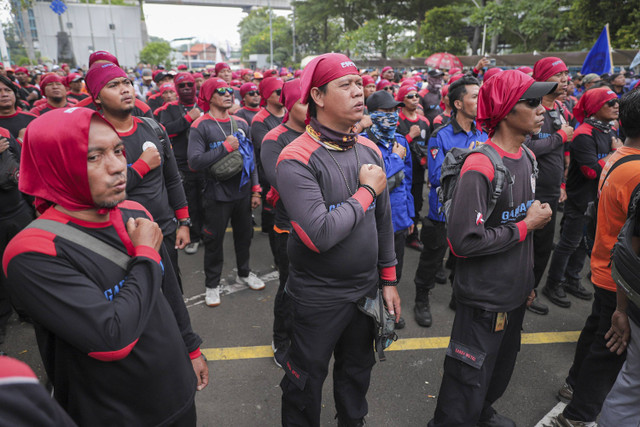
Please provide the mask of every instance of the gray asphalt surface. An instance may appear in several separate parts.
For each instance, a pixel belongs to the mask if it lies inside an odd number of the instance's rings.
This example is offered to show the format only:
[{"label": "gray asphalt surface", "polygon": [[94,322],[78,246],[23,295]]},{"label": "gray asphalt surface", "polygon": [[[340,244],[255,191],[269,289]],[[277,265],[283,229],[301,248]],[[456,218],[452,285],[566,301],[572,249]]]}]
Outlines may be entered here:
[{"label": "gray asphalt surface", "polygon": [[[209,361],[210,385],[197,395],[198,426],[274,426],[280,424],[280,381],[284,373],[274,363],[272,358]],[[271,280],[264,291],[243,290],[223,297],[220,307],[210,308],[203,304],[204,281],[203,262],[203,246],[195,255],[180,254],[180,262],[193,328],[204,340],[203,348],[212,348],[271,345],[273,302],[278,284],[277,279]],[[433,414],[442,374],[445,349],[426,349],[386,352],[387,360],[374,366],[368,397],[369,405],[368,426],[425,426]],[[562,384],[571,364],[575,343],[523,345],[508,391],[494,406],[499,412],[515,420],[518,426],[535,426],[558,402],[554,394]],[[448,337],[455,313],[447,307],[451,293],[450,285],[437,285],[430,300],[435,324],[429,328],[422,328],[415,323],[412,313],[414,292],[413,278],[418,261],[419,253],[407,247],[402,281],[399,287],[407,327],[399,332],[399,338]],[[527,312],[523,332],[580,331],[591,307],[591,302],[570,297],[573,304],[569,310],[551,305],[551,313],[547,316],[540,316]],[[29,324],[19,323],[15,314],[10,322],[7,340],[0,348],[10,355],[28,363],[43,381],[45,376],[40,360],[32,328]],[[251,265],[256,274],[273,276],[273,262],[266,234],[256,231],[251,250]],[[330,373],[324,385],[322,425],[336,425]],[[226,233],[224,278],[231,283],[235,280],[235,260],[231,235]]]}]

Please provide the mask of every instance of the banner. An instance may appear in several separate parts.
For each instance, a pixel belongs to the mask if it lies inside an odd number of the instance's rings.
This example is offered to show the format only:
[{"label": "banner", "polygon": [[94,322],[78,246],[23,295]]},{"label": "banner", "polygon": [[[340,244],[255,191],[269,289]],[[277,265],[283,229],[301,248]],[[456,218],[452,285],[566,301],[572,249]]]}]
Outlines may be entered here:
[{"label": "banner", "polygon": [[581,74],[584,75],[591,73],[595,73],[599,75],[606,73],[613,74],[613,63],[611,55],[610,39],[609,34],[609,27],[607,23],[600,35],[585,59],[581,70]]}]

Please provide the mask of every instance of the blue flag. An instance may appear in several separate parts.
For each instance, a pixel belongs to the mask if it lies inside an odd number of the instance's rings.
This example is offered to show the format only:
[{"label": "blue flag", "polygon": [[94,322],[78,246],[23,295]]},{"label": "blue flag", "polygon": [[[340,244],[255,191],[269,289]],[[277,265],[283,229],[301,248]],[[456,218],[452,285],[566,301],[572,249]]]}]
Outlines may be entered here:
[{"label": "blue flag", "polygon": [[607,24],[600,35],[585,59],[581,70],[581,74],[584,75],[591,73],[595,73],[599,75],[606,73],[612,73],[613,69],[611,54],[608,25]]}]

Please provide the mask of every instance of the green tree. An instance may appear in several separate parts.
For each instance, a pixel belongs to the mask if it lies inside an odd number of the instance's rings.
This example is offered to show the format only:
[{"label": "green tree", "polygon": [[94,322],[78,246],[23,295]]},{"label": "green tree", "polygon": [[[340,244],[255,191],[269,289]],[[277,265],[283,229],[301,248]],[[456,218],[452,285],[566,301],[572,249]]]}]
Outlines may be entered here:
[{"label": "green tree", "polygon": [[170,60],[171,48],[168,42],[164,41],[154,41],[146,44],[139,54],[140,62],[147,63],[153,65],[158,65],[163,64],[167,67],[170,67]]},{"label": "green tree", "polygon": [[467,26],[463,20],[469,16],[469,9],[460,5],[449,5],[447,6],[433,8],[426,12],[424,20],[421,25],[419,34],[416,41],[416,51],[419,56],[428,56],[437,52],[447,52],[458,55],[466,53],[467,39],[465,31]]},{"label": "green tree", "polygon": [[609,29],[612,47],[622,49],[628,48],[638,49],[640,45],[640,8],[637,0],[573,0],[571,7],[570,16],[573,32],[584,48],[590,48],[597,38],[605,25],[609,23]]},{"label": "green tree", "polygon": [[395,20],[379,19],[372,19],[367,21],[360,28],[348,32],[343,35],[337,45],[338,50],[343,51],[348,51],[355,58],[359,58],[371,56],[375,56],[379,53],[384,58],[391,56],[405,56],[410,48],[411,40],[407,33],[405,24]]}]

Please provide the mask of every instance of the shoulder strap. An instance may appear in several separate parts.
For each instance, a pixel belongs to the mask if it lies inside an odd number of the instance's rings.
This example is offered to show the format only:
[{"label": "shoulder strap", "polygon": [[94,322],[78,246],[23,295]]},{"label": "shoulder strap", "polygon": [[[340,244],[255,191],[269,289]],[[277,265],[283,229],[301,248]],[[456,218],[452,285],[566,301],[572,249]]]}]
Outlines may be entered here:
[{"label": "shoulder strap", "polygon": [[231,115],[230,118],[232,134],[234,134],[238,131],[238,127],[237,122]]},{"label": "shoulder strap", "polygon": [[640,160],[640,154],[634,154],[632,155],[624,156],[613,164],[608,171],[604,178],[601,187],[600,185],[600,189],[601,191],[603,187],[606,180],[613,171],[615,169],[619,166],[630,161]]},{"label": "shoulder strap", "polygon": [[167,154],[167,142],[165,138],[165,133],[161,126],[157,123],[155,119],[143,116],[138,117],[143,120],[156,134],[162,145],[164,153]]},{"label": "shoulder strap", "polygon": [[107,259],[126,271],[131,257],[123,252],[104,242],[78,229],[66,224],[56,221],[45,219],[36,219],[29,224],[26,228],[35,228],[50,232],[69,241],[85,248]]},{"label": "shoulder strap", "polygon": [[498,200],[502,193],[504,187],[505,179],[509,174],[509,172],[506,168],[499,153],[492,147],[488,144],[483,144],[476,150],[487,156],[493,165],[495,173],[494,175],[493,190],[492,196],[487,206],[487,211],[486,218],[489,218]]},{"label": "shoulder strap", "polygon": [[538,164],[534,154],[533,153],[528,147],[523,144],[522,147],[525,153],[531,162],[534,176],[537,178],[539,173]]}]

